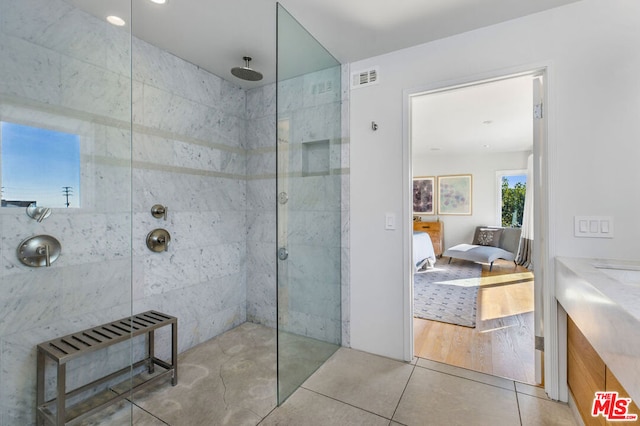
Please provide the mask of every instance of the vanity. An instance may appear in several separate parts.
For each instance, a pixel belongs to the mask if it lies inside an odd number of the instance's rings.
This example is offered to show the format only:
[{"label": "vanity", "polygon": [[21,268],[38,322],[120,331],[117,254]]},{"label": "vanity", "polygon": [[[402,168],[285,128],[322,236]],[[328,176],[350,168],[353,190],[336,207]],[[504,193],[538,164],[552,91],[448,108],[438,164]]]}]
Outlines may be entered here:
[{"label": "vanity", "polygon": [[591,417],[595,392],[616,391],[620,397],[630,397],[634,402],[629,408],[629,413],[640,414],[637,405],[640,400],[640,262],[597,259],[558,257],[556,261],[556,298],[567,313],[567,378],[572,397],[585,425],[610,425],[603,416]]}]

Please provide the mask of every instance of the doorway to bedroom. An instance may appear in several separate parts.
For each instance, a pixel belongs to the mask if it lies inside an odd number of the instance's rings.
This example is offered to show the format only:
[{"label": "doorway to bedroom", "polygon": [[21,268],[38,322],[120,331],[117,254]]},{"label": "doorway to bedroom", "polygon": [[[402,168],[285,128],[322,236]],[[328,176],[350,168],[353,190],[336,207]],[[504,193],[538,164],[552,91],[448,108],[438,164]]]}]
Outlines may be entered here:
[{"label": "doorway to bedroom", "polygon": [[541,384],[539,354],[535,351],[536,333],[541,327],[535,308],[537,282],[534,278],[533,225],[534,211],[532,190],[534,186],[533,163],[537,137],[536,122],[532,110],[541,90],[542,74],[528,73],[496,79],[412,94],[409,98],[409,129],[413,181],[413,269],[412,274],[414,355],[423,359],[452,365],[529,384]]}]

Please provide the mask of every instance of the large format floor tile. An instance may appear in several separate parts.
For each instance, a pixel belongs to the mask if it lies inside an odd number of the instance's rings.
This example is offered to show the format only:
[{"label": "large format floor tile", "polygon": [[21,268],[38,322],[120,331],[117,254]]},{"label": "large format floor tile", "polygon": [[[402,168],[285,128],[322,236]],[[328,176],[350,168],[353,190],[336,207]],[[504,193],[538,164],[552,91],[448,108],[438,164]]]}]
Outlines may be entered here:
[{"label": "large format floor tile", "polygon": [[509,390],[514,390],[514,381],[499,377],[466,369],[464,368],[453,366],[446,364],[419,358],[417,364],[418,366],[432,370],[475,381]]},{"label": "large format floor tile", "polygon": [[165,423],[143,410],[127,401],[121,401],[87,418],[78,424],[82,426],[123,425],[144,426],[167,426]]},{"label": "large format floor tile", "polygon": [[259,426],[283,425],[300,426],[355,426],[359,425],[366,426],[385,426],[389,425],[389,420],[374,414],[305,389],[300,388],[282,405],[268,416]]},{"label": "large format floor tile", "polygon": [[516,425],[520,424],[518,408],[515,392],[467,379],[427,369],[416,367],[407,386],[393,419],[406,425],[461,426],[475,425],[473,426]]},{"label": "large format floor tile", "polygon": [[520,393],[517,394],[519,403],[522,426],[577,426],[578,424],[574,418],[568,405],[555,402],[545,398],[541,398]]},{"label": "large format floor tile", "polygon": [[245,323],[237,328],[189,350],[180,355],[178,364],[179,378],[177,386],[171,386],[169,379],[158,386],[135,393],[133,403],[173,426],[216,425],[255,425],[276,406],[276,376],[275,331],[265,327]]},{"label": "large format floor tile", "polygon": [[390,419],[393,415],[398,402],[414,367],[409,364],[345,348],[341,348],[312,376],[304,383],[303,387],[363,409]]},{"label": "large format floor tile", "polygon": [[280,406],[276,408],[276,331],[248,322],[228,332],[179,355],[179,383],[172,387],[169,380],[136,393],[133,398],[134,405],[124,401],[101,411],[82,422],[82,426],[110,426],[115,425],[160,426],[242,425],[341,426],[359,425],[420,426],[470,426],[497,425],[514,426],[577,425],[568,406],[549,400],[541,388],[423,359],[416,359],[416,363],[406,363],[346,348],[339,348],[324,365],[321,360],[335,350],[335,346],[293,335],[281,335],[281,368],[287,368],[280,392],[296,389],[294,382],[305,377],[316,365],[321,367]]}]

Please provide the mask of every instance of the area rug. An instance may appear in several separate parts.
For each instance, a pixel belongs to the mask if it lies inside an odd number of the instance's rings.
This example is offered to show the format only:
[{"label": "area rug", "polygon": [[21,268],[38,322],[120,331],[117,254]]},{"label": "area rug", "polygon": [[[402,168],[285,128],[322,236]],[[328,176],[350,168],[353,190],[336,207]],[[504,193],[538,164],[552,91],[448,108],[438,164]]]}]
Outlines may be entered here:
[{"label": "area rug", "polygon": [[454,324],[474,328],[476,323],[477,295],[481,277],[482,265],[472,262],[454,262],[448,265],[447,260],[439,259],[434,267],[424,272],[414,274],[414,317]]}]

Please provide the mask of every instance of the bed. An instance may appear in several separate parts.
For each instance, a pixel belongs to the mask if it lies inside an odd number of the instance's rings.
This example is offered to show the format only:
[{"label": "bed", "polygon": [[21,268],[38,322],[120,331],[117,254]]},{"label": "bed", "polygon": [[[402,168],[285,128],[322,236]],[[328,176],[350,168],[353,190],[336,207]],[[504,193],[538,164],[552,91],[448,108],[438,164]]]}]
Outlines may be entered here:
[{"label": "bed", "polygon": [[413,231],[413,254],[414,272],[418,272],[425,271],[430,268],[435,264],[436,257],[431,239],[428,233],[424,232],[419,232]]}]

